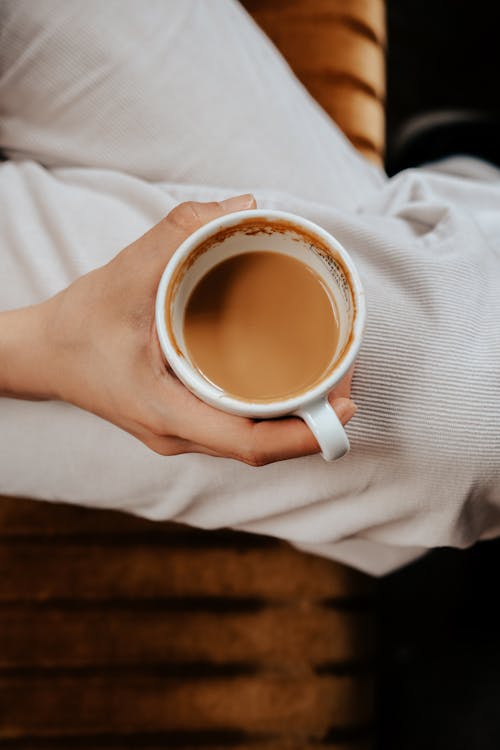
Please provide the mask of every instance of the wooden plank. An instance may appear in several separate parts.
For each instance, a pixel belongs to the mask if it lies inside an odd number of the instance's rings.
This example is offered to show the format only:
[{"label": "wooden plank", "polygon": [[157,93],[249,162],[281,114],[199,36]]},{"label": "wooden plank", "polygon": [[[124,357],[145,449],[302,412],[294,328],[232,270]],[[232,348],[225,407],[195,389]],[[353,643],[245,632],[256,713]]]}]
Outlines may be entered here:
[{"label": "wooden plank", "polygon": [[0,668],[41,667],[63,667],[164,664],[170,662],[203,662],[217,664],[231,662],[257,664],[262,667],[301,668],[308,665],[359,663],[374,658],[373,622],[369,614],[328,610],[321,607],[266,607],[259,611],[240,612],[172,611],[142,610],[136,607],[90,608],[63,609],[55,607],[22,608],[5,606],[0,608]]},{"label": "wooden plank", "polygon": [[[273,36],[280,20],[284,23],[293,23],[301,20],[312,21],[332,27],[351,21],[358,26],[361,34],[364,30],[370,37],[378,40],[382,45],[386,41],[385,0],[272,0],[242,0],[242,3],[267,33]],[[289,62],[293,65],[295,56],[300,56],[300,46],[294,55],[289,56]],[[336,54],[335,48],[331,54]]]},{"label": "wooden plank", "polygon": [[342,76],[350,79],[372,92],[374,96],[383,99],[385,95],[385,61],[384,50],[377,42],[359,35],[358,31],[343,24],[325,24],[312,18],[307,20],[297,17],[294,21],[278,25],[274,34],[274,41],[288,60],[296,49],[301,49],[300,60],[296,61],[295,72],[302,81],[305,73],[312,77],[328,74],[323,83],[328,86],[328,81],[334,83],[336,76]]},{"label": "wooden plank", "polygon": [[318,740],[333,726],[366,725],[372,718],[372,686],[369,677],[300,676],[294,680],[290,676],[256,675],[228,678],[180,680],[168,678],[163,675],[127,673],[121,680],[115,675],[103,674],[65,675],[49,670],[44,674],[36,674],[19,677],[0,677],[0,704],[2,711],[0,726],[0,741],[25,735],[54,736],[100,733],[156,732],[163,731],[235,729],[260,733],[268,732],[291,736],[301,733]]},{"label": "wooden plank", "polygon": [[89,539],[117,543],[122,539],[134,538],[146,540],[150,543],[173,544],[193,544],[209,546],[256,546],[260,547],[284,544],[276,539],[225,529],[208,531],[177,523],[152,521],[123,512],[81,507],[63,503],[36,501],[22,498],[0,497],[0,540],[10,540],[28,538],[44,538],[67,537]]},{"label": "wooden plank", "polygon": [[374,162],[381,164],[385,141],[385,114],[383,102],[385,95],[385,3],[381,0],[345,0],[338,2],[331,0],[276,0],[272,3],[267,0],[243,0],[244,4],[280,51],[309,92],[347,135],[357,148],[362,138],[361,151]]},{"label": "wooden plank", "polygon": [[[348,138],[353,137],[368,143],[379,153],[383,152],[385,140],[385,112],[383,103],[367,92],[356,88],[348,81],[337,81],[324,96],[325,108],[330,115],[344,132]],[[309,78],[306,73],[303,81],[313,95],[317,95],[322,84],[321,80],[314,77]]]},{"label": "wooden plank", "polygon": [[89,534],[130,532],[139,531],[148,531],[158,525],[153,522],[120,512],[90,509],[63,503],[36,501],[23,498],[1,496],[0,501],[0,536],[5,537],[11,537],[28,535],[37,536],[45,536],[55,534]]},{"label": "wooden plank", "polygon": [[167,545],[130,544],[125,547],[87,543],[48,544],[43,540],[0,545],[0,601],[28,601],[130,599],[145,600],[169,597],[210,596],[272,598],[278,600],[300,597],[307,600],[333,597],[352,596],[354,591],[368,593],[374,585],[370,580],[343,566],[332,565],[330,561],[301,553],[285,545],[268,549],[244,549],[232,555],[224,549],[171,548]]}]

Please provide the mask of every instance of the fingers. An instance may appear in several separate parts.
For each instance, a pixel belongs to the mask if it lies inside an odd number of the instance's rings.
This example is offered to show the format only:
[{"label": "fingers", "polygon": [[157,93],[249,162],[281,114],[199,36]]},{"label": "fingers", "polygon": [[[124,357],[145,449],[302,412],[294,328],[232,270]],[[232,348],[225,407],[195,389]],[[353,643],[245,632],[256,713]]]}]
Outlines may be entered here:
[{"label": "fingers", "polygon": [[350,398],[352,380],[354,371],[354,364],[338,384],[337,384],[329,395],[329,399],[331,403],[337,398],[343,397],[344,398]]},{"label": "fingers", "polygon": [[249,194],[234,196],[219,202],[184,202],[175,207],[167,216],[165,220],[168,225],[189,233],[212,220],[226,214],[243,210],[254,208],[256,204],[253,195]]},{"label": "fingers", "polygon": [[160,251],[162,261],[174,252],[177,247],[191,234],[197,229],[212,220],[229,213],[255,208],[256,204],[255,199],[252,194],[247,194],[229,198],[220,202],[185,202],[178,205],[148,233],[148,239],[153,242],[156,249]]},{"label": "fingers", "polygon": [[[260,466],[274,462],[318,453],[320,449],[315,437],[304,422],[295,416],[279,419],[254,422],[249,432],[248,441],[242,455],[241,459],[253,466]],[[342,424],[346,424],[354,413],[355,407],[349,399],[340,398],[333,401],[333,407]]]},{"label": "fingers", "polygon": [[[212,455],[234,458],[253,466],[260,466],[273,462],[308,455],[319,452],[319,446],[313,434],[302,420],[296,417],[257,421],[224,413],[202,402],[183,387],[181,383],[176,383],[177,392],[175,396],[177,419],[177,424],[172,423],[173,414],[169,414],[169,427],[173,433],[192,445],[192,449]],[[333,406],[342,424],[346,424],[355,412],[356,407],[347,397],[333,398]]]}]

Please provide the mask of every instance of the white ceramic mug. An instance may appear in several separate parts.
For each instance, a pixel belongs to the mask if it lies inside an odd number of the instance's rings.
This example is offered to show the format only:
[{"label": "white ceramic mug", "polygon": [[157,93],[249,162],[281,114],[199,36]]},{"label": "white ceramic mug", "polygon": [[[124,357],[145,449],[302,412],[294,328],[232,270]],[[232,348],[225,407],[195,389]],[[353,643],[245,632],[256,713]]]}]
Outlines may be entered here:
[{"label": "white ceramic mug", "polygon": [[[161,278],[156,299],[156,327],[162,351],[173,370],[186,387],[208,404],[234,415],[257,418],[273,418],[288,415],[297,415],[305,421],[317,439],[324,459],[331,462],[349,451],[349,442],[343,427],[328,400],[328,394],[346,374],[354,361],[360,346],[366,318],[365,297],[357,271],[349,255],[336,239],[316,224],[293,214],[273,210],[255,209],[224,215],[203,226],[187,238],[172,255]],[[212,267],[226,259],[246,252],[264,250],[285,254],[303,262],[319,275],[334,300],[338,315],[339,333],[337,348],[330,367],[321,382],[293,397],[270,402],[248,401],[228,394],[206,379],[191,362],[185,345],[183,333],[185,307],[193,289]]]}]

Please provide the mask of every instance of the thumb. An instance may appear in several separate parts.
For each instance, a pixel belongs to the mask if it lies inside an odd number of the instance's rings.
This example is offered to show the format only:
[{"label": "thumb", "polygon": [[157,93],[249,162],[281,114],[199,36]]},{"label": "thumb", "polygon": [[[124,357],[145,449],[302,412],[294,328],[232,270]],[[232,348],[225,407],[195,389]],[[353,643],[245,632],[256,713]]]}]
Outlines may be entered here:
[{"label": "thumb", "polygon": [[[256,208],[256,202],[254,196],[251,194],[242,194],[244,195],[233,196],[215,204],[222,208],[222,213],[224,214],[244,210]],[[202,205],[212,205],[210,204],[199,204]]]},{"label": "thumb", "polygon": [[210,221],[226,214],[247,209],[255,208],[256,204],[254,196],[250,194],[239,195],[219,202],[185,202],[178,205],[158,224],[150,230],[154,242],[161,248],[163,257],[171,255],[184,240],[197,229]]}]

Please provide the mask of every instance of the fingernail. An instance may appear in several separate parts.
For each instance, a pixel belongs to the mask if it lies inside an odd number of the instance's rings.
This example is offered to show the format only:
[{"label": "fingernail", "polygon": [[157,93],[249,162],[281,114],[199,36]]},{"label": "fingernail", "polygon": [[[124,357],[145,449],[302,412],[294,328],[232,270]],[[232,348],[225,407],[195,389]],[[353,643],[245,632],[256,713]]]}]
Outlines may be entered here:
[{"label": "fingernail", "polygon": [[344,423],[348,422],[357,412],[357,406],[352,400],[344,398],[340,398],[335,404],[335,410],[340,420]]},{"label": "fingernail", "polygon": [[235,196],[224,200],[220,202],[220,204],[226,212],[236,211],[253,208],[255,207],[255,197],[251,194],[245,194],[243,195]]}]

